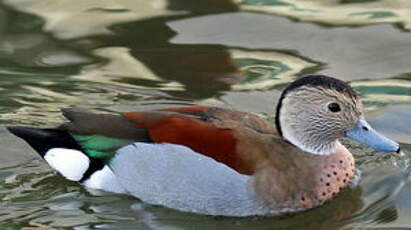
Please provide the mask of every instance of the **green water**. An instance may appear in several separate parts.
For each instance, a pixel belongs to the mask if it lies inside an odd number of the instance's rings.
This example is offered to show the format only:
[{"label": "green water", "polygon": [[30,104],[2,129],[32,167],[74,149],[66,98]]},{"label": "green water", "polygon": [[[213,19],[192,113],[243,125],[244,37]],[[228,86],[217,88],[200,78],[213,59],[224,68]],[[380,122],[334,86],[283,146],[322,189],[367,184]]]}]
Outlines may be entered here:
[{"label": "green water", "polygon": [[355,154],[363,177],[358,186],[348,190],[326,205],[304,213],[278,218],[228,218],[200,216],[147,205],[131,197],[87,190],[75,183],[68,182],[54,172],[24,143],[0,128],[0,229],[236,229],[376,229],[411,228],[411,185],[409,181],[411,150],[411,3],[403,0],[351,0],[347,1],[327,0],[245,0],[241,1],[219,0],[156,0],[149,1],[135,0],[103,1],[99,0],[2,0],[0,6],[0,125],[23,124],[41,127],[58,125],[62,120],[58,110],[65,107],[76,107],[113,112],[151,109],[167,106],[196,104],[215,105],[259,113],[273,119],[276,102],[283,87],[298,76],[310,73],[326,74],[349,81],[359,92],[365,104],[368,120],[379,131],[400,142],[404,153],[400,156],[376,154],[353,143],[347,143]]}]

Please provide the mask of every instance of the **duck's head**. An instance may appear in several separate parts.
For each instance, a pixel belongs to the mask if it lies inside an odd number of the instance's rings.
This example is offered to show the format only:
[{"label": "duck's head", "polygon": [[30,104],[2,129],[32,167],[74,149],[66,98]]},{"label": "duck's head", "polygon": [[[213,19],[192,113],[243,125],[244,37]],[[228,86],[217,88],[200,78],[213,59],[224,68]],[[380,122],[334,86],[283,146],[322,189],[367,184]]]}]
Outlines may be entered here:
[{"label": "duck's head", "polygon": [[277,108],[276,125],[281,136],[287,141],[304,151],[315,154],[324,155],[330,154],[334,152],[339,144],[338,139],[343,137],[347,137],[370,147],[377,151],[388,152],[399,152],[399,144],[385,137],[374,130],[366,121],[364,117],[362,102],[351,86],[345,82],[334,78],[320,75],[308,75],[295,81],[286,88],[282,94]]}]

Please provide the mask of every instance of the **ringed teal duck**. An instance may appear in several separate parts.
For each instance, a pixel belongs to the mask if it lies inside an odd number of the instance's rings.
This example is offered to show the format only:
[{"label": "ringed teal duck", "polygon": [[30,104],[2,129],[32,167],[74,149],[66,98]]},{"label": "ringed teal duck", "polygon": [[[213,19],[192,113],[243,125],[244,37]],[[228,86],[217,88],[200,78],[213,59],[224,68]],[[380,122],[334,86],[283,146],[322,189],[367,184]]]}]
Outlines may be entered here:
[{"label": "ringed teal duck", "polygon": [[334,78],[318,75],[309,75],[294,81],[283,91],[276,110],[276,124],[271,123],[254,114],[216,107],[194,106],[171,108],[145,112],[129,112],[118,115],[91,113],[77,110],[63,109],[63,115],[70,121],[54,129],[41,129],[26,127],[7,127],[14,134],[22,138],[44,158],[49,165],[69,180],[77,181],[91,188],[132,195],[147,203],[184,211],[210,215],[235,216],[275,215],[306,210],[320,205],[334,197],[352,182],[356,170],[353,155],[340,143],[339,138],[348,137],[381,152],[399,152],[399,144],[377,133],[365,120],[361,101],[349,84]]}]

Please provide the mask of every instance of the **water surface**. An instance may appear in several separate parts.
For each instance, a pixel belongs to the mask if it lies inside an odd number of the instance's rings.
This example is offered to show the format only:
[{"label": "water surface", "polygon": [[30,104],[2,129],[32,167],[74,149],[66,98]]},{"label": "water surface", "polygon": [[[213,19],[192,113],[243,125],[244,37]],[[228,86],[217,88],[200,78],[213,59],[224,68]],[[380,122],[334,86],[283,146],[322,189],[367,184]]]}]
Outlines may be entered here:
[{"label": "water surface", "polygon": [[321,207],[299,214],[277,218],[226,218],[202,216],[146,205],[131,197],[88,190],[57,175],[25,143],[0,129],[0,143],[3,148],[0,155],[0,229],[68,228],[77,229],[333,229],[377,229],[410,228],[411,202],[411,186],[409,182],[411,143],[411,59],[411,45],[409,2],[400,0],[349,0],[340,1],[254,0],[230,1],[202,0],[195,4],[188,0],[129,0],[109,1],[91,0],[71,1],[2,0],[0,6],[0,125],[22,124],[40,127],[52,127],[63,121],[58,111],[65,107],[79,107],[98,111],[113,112],[154,109],[166,106],[200,104],[221,106],[259,113],[272,120],[280,92],[290,82],[300,76],[310,73],[326,74],[349,81],[362,96],[369,121],[377,130],[402,143],[403,156],[385,155],[371,151],[351,142],[346,143],[355,154],[363,177],[358,186],[348,189],[335,199]]}]

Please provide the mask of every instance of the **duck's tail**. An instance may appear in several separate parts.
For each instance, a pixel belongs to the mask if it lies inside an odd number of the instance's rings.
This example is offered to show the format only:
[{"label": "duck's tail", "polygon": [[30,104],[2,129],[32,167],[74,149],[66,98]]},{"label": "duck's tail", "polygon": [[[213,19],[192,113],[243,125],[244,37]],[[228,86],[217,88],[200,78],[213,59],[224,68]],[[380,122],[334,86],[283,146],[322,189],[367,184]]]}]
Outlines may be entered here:
[{"label": "duck's tail", "polygon": [[85,153],[81,147],[69,133],[63,130],[55,129],[40,129],[28,127],[16,126],[7,128],[10,132],[26,141],[41,157],[45,159],[48,164],[69,180],[83,182],[90,178],[94,173],[102,169],[106,165],[100,160],[91,158]]},{"label": "duck's tail", "polygon": [[77,150],[83,152],[81,147],[74,139],[70,134],[63,130],[53,129],[41,129],[29,127],[18,126],[6,127],[11,133],[23,139],[36,151],[44,158],[46,153],[50,150],[54,148],[60,148]]},{"label": "duck's tail", "polygon": [[103,190],[118,193],[128,193],[119,182],[104,160],[104,159],[91,156],[85,152],[82,147],[69,132],[62,129],[41,129],[29,127],[15,126],[13,127],[6,127],[10,132],[26,141],[48,164],[63,176],[69,180],[79,182],[90,188]]}]

